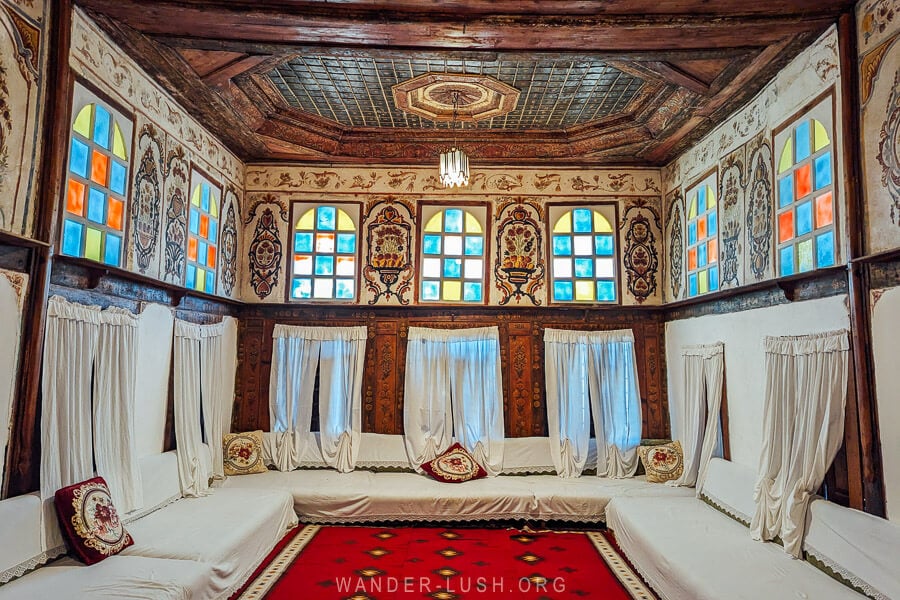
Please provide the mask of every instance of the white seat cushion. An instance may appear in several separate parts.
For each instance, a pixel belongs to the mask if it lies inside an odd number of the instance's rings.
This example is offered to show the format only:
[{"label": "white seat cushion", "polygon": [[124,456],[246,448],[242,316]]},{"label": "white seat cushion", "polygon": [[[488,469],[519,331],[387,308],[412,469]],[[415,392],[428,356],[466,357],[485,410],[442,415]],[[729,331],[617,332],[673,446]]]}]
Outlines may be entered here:
[{"label": "white seat cushion", "polygon": [[47,561],[47,555],[42,549],[42,531],[41,527],[42,511],[42,504],[38,494],[29,494],[0,501],[0,539],[14,541],[14,543],[0,543],[0,583],[3,583],[28,571]]},{"label": "white seat cushion", "polygon": [[745,524],[749,524],[756,510],[754,495],[756,480],[756,471],[743,465],[719,458],[712,458],[709,464],[706,480],[703,486],[702,494],[708,501]]}]

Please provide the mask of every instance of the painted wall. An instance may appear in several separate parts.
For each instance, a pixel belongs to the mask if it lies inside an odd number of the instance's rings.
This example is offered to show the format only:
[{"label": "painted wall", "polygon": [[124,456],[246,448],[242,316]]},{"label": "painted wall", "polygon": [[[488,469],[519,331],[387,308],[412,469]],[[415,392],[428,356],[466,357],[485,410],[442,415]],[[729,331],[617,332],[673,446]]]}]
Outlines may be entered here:
[{"label": "painted wall", "polygon": [[44,110],[49,27],[51,17],[50,0],[0,0],[0,229],[31,238],[37,199],[35,195],[41,152],[39,123]]},{"label": "painted wall", "polygon": [[4,473],[5,462],[8,442],[10,438],[12,409],[17,398],[17,389],[16,382],[23,321],[23,310],[28,280],[28,275],[21,273],[0,269],[0,315],[3,315],[4,326],[0,328],[0,476]]},{"label": "painted wall", "polygon": [[900,354],[900,286],[886,290],[874,290],[872,296],[873,306],[872,310],[873,350],[875,362],[876,396],[878,400],[878,414],[884,477],[887,518],[900,522],[900,370],[898,370],[896,357]]},{"label": "painted wall", "polygon": [[[721,315],[711,315],[666,323],[666,351],[667,375],[670,410],[677,405],[676,398],[682,398],[684,362],[681,355],[681,348],[686,345],[707,344],[722,341],[725,345],[725,365],[731,456],[733,461],[756,469],[761,451],[765,386],[765,367],[763,340],[765,336],[800,335],[849,328],[849,316],[845,295],[810,301],[784,304],[771,307]],[[680,414],[671,414],[673,439],[678,439],[681,429]]]}]

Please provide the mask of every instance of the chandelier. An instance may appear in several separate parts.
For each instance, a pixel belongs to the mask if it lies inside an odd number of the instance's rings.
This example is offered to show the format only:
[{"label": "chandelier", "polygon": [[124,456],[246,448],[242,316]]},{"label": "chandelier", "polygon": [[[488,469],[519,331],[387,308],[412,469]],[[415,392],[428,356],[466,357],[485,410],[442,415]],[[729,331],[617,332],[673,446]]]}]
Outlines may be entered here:
[{"label": "chandelier", "polygon": [[454,131],[454,145],[448,150],[441,152],[440,157],[440,180],[444,187],[448,187],[467,186],[469,182],[469,164],[468,157],[465,152],[456,146],[455,131],[459,99],[459,91],[452,91],[452,97],[453,111],[451,125]]}]

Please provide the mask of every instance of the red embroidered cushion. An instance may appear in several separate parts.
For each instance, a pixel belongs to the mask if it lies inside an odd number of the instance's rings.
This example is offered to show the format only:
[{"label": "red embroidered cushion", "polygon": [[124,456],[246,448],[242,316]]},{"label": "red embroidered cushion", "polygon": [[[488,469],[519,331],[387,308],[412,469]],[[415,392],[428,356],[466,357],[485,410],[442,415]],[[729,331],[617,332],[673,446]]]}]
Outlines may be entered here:
[{"label": "red embroidered cushion", "polygon": [[431,461],[422,464],[421,468],[436,480],[448,483],[459,483],[475,479],[486,477],[487,473],[484,469],[465,448],[458,443],[454,443],[443,453]]},{"label": "red embroidered cushion", "polygon": [[80,560],[88,565],[96,563],[119,552],[134,543],[132,538],[125,529],[114,506],[105,480],[101,477],[95,477],[86,481],[62,488],[55,493],[55,507],[65,537],[71,552]]}]

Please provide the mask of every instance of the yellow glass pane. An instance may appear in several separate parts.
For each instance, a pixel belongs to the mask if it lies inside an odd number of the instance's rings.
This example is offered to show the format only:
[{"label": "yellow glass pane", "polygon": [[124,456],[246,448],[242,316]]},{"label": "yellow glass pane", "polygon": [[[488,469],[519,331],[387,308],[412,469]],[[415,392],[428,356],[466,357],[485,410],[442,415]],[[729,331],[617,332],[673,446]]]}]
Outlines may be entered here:
[{"label": "yellow glass pane", "polygon": [[350,216],[344,211],[338,208],[338,218],[337,229],[340,231],[355,231],[356,228]]},{"label": "yellow glass pane", "polygon": [[218,218],[218,201],[216,197],[210,192],[210,213],[213,218]]},{"label": "yellow glass pane", "polygon": [[465,229],[466,233],[482,233],[483,230],[481,225],[473,214],[465,211]]},{"label": "yellow glass pane", "polygon": [[446,301],[459,301],[461,298],[461,282],[457,281],[444,281],[442,284],[442,298]]},{"label": "yellow glass pane", "polygon": [[781,155],[779,163],[779,174],[786,172],[793,166],[793,143],[792,138],[789,137],[786,142]]},{"label": "yellow glass pane", "polygon": [[694,193],[691,200],[688,215],[688,219],[696,218],[697,214],[697,195],[698,194]]},{"label": "yellow glass pane", "polygon": [[207,273],[204,269],[198,267],[195,282],[195,289],[201,291],[205,290],[205,281]]},{"label": "yellow glass pane", "polygon": [[426,232],[442,232],[442,212],[438,212],[428,221],[425,227]]},{"label": "yellow glass pane", "polygon": [[705,270],[698,273],[699,287],[699,293],[705,293],[709,291],[708,278],[708,271]]},{"label": "yellow glass pane", "polygon": [[127,161],[127,155],[124,137],[117,123],[114,123],[113,152],[118,157],[124,161]]},{"label": "yellow glass pane", "polygon": [[593,215],[594,227],[594,232],[600,233],[598,232],[608,233],[612,232],[612,227],[608,220],[600,213],[595,210]]},{"label": "yellow glass pane", "polygon": [[594,283],[595,282],[586,280],[580,280],[575,282],[575,301],[593,301]]},{"label": "yellow glass pane", "polygon": [[192,195],[191,202],[194,206],[200,207],[201,199],[201,186],[199,185],[194,188]]},{"label": "yellow glass pane", "polygon": [[715,192],[712,186],[707,185],[707,210],[716,205],[716,197]]},{"label": "yellow glass pane", "polygon": [[81,109],[76,118],[73,127],[74,131],[86,138],[91,139],[91,123],[93,115],[93,104],[89,104]]},{"label": "yellow glass pane", "polygon": [[97,261],[101,261],[101,250],[103,233],[100,230],[88,227],[86,233],[86,238],[84,256],[89,259]]},{"label": "yellow glass pane", "polygon": [[817,152],[830,144],[830,138],[824,125],[819,120],[813,120],[814,126],[814,151]]},{"label": "yellow glass pane", "polygon": [[296,227],[297,230],[314,230],[315,209],[310,209],[300,217],[297,222]]},{"label": "yellow glass pane", "polygon": [[572,213],[573,212],[569,211],[562,216],[557,222],[554,227],[553,232],[556,233],[572,233]]}]

